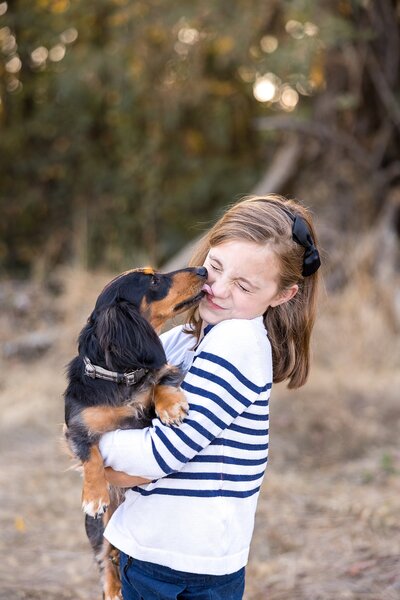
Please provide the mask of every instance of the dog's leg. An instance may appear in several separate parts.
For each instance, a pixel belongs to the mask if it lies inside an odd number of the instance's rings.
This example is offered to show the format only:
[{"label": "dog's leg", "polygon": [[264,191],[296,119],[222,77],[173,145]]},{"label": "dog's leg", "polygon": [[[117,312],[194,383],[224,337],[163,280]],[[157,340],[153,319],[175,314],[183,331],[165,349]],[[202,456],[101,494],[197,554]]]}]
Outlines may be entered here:
[{"label": "dog's leg", "polygon": [[154,407],[157,415],[163,423],[169,425],[174,424],[179,425],[188,413],[189,406],[183,391],[179,388],[184,376],[180,368],[172,365],[166,364],[159,372],[157,382],[154,391]]},{"label": "dog's leg", "polygon": [[[112,545],[103,537],[103,550],[102,554],[103,560],[102,564],[103,570],[103,588],[104,600],[120,600],[122,599],[119,563],[120,555],[119,550]],[[120,489],[111,486],[111,502],[110,507],[106,514],[103,517],[104,528],[111,518],[112,515],[120,503],[122,502],[124,494]]]},{"label": "dog's leg", "polygon": [[86,515],[85,520],[85,527],[87,535],[94,552],[101,576],[103,596],[103,600],[121,600],[121,586],[119,566],[119,550],[110,544],[104,537],[104,531],[113,513],[123,500],[124,494],[120,489],[110,486],[110,496],[111,500],[109,508],[106,513],[96,520]]},{"label": "dog's leg", "polygon": [[106,540],[104,540],[104,556],[102,565],[103,569],[103,592],[104,600],[122,600],[121,588],[121,584],[119,572],[119,551]]},{"label": "dog's leg", "polygon": [[[117,429],[122,426],[129,424],[129,422],[134,420],[136,413],[136,408],[133,406],[111,407],[107,406],[98,406],[85,408],[77,417],[75,425],[83,427],[89,434],[89,438],[92,444],[89,451],[89,457],[82,461],[84,476],[84,480],[82,496],[82,508],[86,514],[96,518],[101,515],[106,511],[110,501],[108,489],[108,484],[105,477],[103,461],[98,447],[96,444],[101,434]],[[134,421],[130,425],[134,428]]]},{"label": "dog's leg", "polygon": [[97,445],[93,445],[90,449],[90,455],[88,460],[83,462],[83,476],[84,478],[82,496],[82,507],[84,512],[88,515],[96,518],[102,515],[107,509],[110,502],[110,498],[108,489],[108,485],[105,476],[103,460]]},{"label": "dog's leg", "polygon": [[86,408],[81,412],[80,419],[88,430],[91,437],[102,435],[104,433],[118,429],[121,423],[126,419],[132,418],[136,413],[136,409],[132,406],[127,405],[118,407],[104,406],[95,406]]},{"label": "dog's leg", "polygon": [[188,413],[189,406],[183,391],[178,388],[168,385],[156,385],[154,392],[154,405],[156,413],[160,420],[165,424],[169,425],[174,424],[179,425]]}]

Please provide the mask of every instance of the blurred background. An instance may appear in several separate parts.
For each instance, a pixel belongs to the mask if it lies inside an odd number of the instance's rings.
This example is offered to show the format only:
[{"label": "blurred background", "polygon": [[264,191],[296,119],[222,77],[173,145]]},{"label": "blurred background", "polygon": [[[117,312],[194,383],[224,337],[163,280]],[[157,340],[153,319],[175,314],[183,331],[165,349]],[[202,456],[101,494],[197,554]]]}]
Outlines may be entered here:
[{"label": "blurred background", "polygon": [[80,505],[80,479],[60,447],[65,366],[75,353],[76,339],[103,285],[120,270],[150,264],[164,269],[187,264],[195,239],[219,216],[225,206],[250,193],[279,193],[301,200],[314,214],[323,254],[323,285],[313,348],[314,364],[308,384],[292,393],[283,385],[275,386],[272,398],[270,461],[260,498],[247,579],[246,600],[394,600],[400,598],[400,402],[400,3],[395,0],[219,0],[168,0],[0,0],[0,391],[1,599],[94,599],[100,597],[96,568],[84,534]]}]

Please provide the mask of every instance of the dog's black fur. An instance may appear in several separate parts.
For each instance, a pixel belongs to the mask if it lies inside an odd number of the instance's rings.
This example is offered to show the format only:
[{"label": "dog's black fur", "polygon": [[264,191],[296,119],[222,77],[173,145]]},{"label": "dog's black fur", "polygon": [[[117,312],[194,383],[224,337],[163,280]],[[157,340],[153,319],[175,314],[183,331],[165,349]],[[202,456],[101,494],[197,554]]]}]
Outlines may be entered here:
[{"label": "dog's black fur", "polygon": [[[120,275],[107,285],[99,296],[94,309],[79,337],[78,354],[70,363],[68,369],[68,386],[65,393],[65,437],[72,452],[82,463],[84,472],[83,507],[86,514],[86,531],[104,572],[104,599],[113,600],[119,597],[119,579],[115,569],[110,571],[110,560],[116,551],[103,541],[104,513],[109,505],[106,521],[119,502],[121,494],[111,490],[105,480],[103,464],[97,445],[101,435],[105,432],[118,428],[140,428],[149,424],[156,413],[166,423],[179,423],[183,417],[186,407],[183,393],[178,389],[183,376],[179,368],[168,365],[164,351],[157,332],[168,318],[183,311],[200,301],[204,294],[201,290],[208,273],[204,267],[184,269],[167,274],[157,273],[151,269],[134,270]],[[146,373],[137,384],[128,387],[125,382],[119,383],[96,378],[92,379],[85,372],[84,357],[88,357],[92,364],[121,374],[138,369],[145,369]]]}]

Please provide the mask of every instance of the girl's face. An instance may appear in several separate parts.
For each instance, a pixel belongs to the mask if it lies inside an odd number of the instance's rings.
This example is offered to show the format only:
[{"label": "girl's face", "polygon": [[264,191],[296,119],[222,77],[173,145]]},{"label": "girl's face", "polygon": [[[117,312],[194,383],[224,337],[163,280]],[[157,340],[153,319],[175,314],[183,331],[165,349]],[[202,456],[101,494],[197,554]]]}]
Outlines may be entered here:
[{"label": "girl's face", "polygon": [[206,294],[199,304],[199,314],[205,324],[215,324],[226,319],[251,319],[263,315],[269,306],[276,306],[289,300],[297,293],[298,286],[294,285],[290,289],[278,294],[278,263],[276,257],[267,245],[263,245],[248,241],[234,240],[211,248],[204,263],[208,271]]}]

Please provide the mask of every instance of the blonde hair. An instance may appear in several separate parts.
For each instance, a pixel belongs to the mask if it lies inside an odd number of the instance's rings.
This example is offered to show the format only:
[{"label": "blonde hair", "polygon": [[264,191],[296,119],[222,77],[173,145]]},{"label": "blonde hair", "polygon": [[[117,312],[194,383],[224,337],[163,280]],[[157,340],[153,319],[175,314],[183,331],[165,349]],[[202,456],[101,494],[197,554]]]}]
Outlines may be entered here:
[{"label": "blonde hair", "polygon": [[[293,222],[287,212],[288,211],[294,216],[299,215],[306,221],[315,244],[317,246],[316,234],[309,211],[299,203],[271,193],[263,197],[255,196],[246,197],[230,207],[210,230],[202,237],[190,262],[191,266],[202,265],[211,247],[233,240],[244,240],[268,245],[278,259],[279,271],[278,294],[296,284],[299,288],[297,294],[290,300],[275,307],[269,307],[264,314],[264,323],[272,346],[273,366],[273,382],[281,382],[289,378],[288,388],[297,388],[305,384],[308,376],[310,365],[310,339],[315,320],[319,271],[307,277],[302,276],[304,248],[293,240],[292,233]],[[191,326],[191,333],[199,337],[202,324],[197,307],[189,312],[188,322]]]}]

